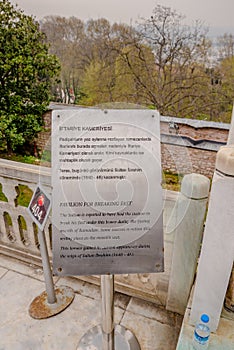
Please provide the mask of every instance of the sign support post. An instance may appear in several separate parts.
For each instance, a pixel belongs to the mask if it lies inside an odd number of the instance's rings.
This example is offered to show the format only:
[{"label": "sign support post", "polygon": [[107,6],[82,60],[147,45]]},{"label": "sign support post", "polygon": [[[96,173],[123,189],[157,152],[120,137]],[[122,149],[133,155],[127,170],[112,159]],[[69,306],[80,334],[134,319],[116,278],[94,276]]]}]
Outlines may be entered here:
[{"label": "sign support post", "polygon": [[131,331],[120,325],[114,325],[114,275],[107,274],[109,275],[101,275],[101,295],[102,321],[102,325],[96,326],[88,331],[81,339],[78,345],[77,350],[140,350],[140,346],[136,337]]},{"label": "sign support post", "polygon": [[55,292],[50,264],[49,260],[48,251],[45,240],[45,236],[44,232],[39,229],[38,236],[40,247],[40,249],[42,260],[43,269],[45,281],[47,295],[47,299],[49,304],[53,304],[57,301],[56,297]]},{"label": "sign support post", "polygon": [[102,313],[102,349],[105,350],[113,350],[114,348],[114,276],[112,275],[101,275],[101,281]]},{"label": "sign support post", "polygon": [[50,317],[55,315],[59,313],[69,306],[73,300],[75,295],[73,289],[69,287],[65,286],[60,287],[55,289],[54,286],[48,251],[46,243],[45,234],[43,230],[49,213],[50,207],[50,199],[43,189],[38,185],[33,195],[29,205],[28,210],[29,214],[38,227],[38,236],[44,276],[46,288],[46,291],[41,294],[34,299],[30,305],[29,310],[30,316],[36,319],[42,319]]}]

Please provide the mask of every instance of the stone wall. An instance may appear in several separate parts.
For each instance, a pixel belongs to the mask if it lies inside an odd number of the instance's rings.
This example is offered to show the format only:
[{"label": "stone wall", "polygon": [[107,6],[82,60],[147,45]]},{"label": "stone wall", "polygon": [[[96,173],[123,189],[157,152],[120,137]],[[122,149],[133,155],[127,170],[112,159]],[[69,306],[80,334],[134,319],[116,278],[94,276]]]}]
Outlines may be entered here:
[{"label": "stone wall", "polygon": [[50,149],[51,143],[51,120],[52,112],[53,111],[49,110],[44,114],[43,118],[44,122],[44,131],[39,134],[37,139],[36,140],[37,147],[41,152],[41,150]]},{"label": "stone wall", "polygon": [[162,143],[161,147],[162,157],[162,166],[164,171],[173,172],[171,173],[181,174],[198,173],[210,177],[212,177],[215,168],[216,152],[198,149],[188,148],[184,148],[180,146],[167,144]]},{"label": "stone wall", "polygon": [[220,141],[222,142],[227,140],[228,132],[229,128],[229,124],[220,123],[197,120],[182,119],[169,117],[162,117],[161,124],[161,133],[165,134],[170,133],[174,133],[173,128],[168,125],[171,121],[175,123],[179,128],[176,133],[179,135],[187,136],[195,140],[205,140]]},{"label": "stone wall", "polygon": [[[226,144],[230,125],[222,123],[199,120],[186,119],[161,116],[161,121],[160,125],[161,131],[161,136],[162,164],[163,170],[175,173],[184,174],[193,173],[191,172],[202,174],[211,178],[215,168],[215,164],[216,154],[220,147]],[[76,107],[72,105],[52,104],[48,112],[44,114],[45,127],[45,131],[40,134],[36,142],[39,150],[50,149],[51,129],[51,116],[53,110],[68,109],[80,109],[80,107]]]},{"label": "stone wall", "polygon": [[228,124],[196,120],[167,117],[162,116],[161,119],[162,166],[164,170],[174,173],[186,174],[194,172],[202,174],[211,178],[213,175],[215,168],[216,154],[220,147],[225,145],[227,141],[230,125]]}]

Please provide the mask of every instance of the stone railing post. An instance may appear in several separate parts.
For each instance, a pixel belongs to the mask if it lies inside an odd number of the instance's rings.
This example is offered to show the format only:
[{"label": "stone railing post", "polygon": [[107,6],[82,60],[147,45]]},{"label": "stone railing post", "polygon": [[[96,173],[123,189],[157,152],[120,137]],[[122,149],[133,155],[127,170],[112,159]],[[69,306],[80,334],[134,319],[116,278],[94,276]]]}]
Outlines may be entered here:
[{"label": "stone railing post", "polygon": [[171,233],[175,234],[172,261],[171,270],[169,282],[168,295],[166,307],[168,310],[184,314],[192,286],[197,265],[197,260],[199,255],[203,229],[204,219],[206,210],[209,191],[210,186],[210,182],[208,178],[202,175],[196,174],[190,174],[184,176],[181,187],[181,191],[175,207],[175,221],[173,224],[174,228],[174,232]]},{"label": "stone railing post", "polygon": [[234,147],[224,146],[218,151],[216,162],[216,171],[214,175],[210,196],[209,205],[202,247],[201,253],[199,261],[197,277],[195,285],[190,318],[190,323],[194,325],[202,313],[207,313],[210,317],[210,327],[213,332],[217,330],[232,269],[234,253],[234,233],[233,229],[234,219]]}]

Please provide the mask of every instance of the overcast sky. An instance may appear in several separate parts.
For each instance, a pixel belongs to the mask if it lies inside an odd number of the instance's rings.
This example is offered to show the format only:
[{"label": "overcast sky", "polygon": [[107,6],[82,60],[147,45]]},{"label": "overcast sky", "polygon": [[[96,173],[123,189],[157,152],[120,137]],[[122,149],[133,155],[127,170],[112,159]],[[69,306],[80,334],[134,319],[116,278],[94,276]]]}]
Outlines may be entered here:
[{"label": "overcast sky", "polygon": [[186,16],[188,22],[199,19],[207,26],[211,28],[213,27],[220,28],[224,32],[234,33],[234,0],[162,0],[160,1],[150,0],[68,0],[10,0],[14,4],[18,4],[21,9],[27,14],[34,15],[38,20],[48,15],[75,16],[83,20],[99,18],[104,17],[110,21],[123,22],[128,24],[133,23],[140,17],[146,18],[150,16],[154,7],[157,3],[161,5],[167,6]]}]

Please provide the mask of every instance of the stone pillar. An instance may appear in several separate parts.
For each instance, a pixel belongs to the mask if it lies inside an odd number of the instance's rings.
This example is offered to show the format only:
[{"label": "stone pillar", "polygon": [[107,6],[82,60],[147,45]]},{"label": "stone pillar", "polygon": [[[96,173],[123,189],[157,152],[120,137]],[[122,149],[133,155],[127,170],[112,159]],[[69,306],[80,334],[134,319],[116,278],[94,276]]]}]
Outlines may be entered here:
[{"label": "stone pillar", "polygon": [[232,116],[231,123],[229,133],[227,143],[227,145],[234,145],[234,104],[233,106]]},{"label": "stone pillar", "polygon": [[[233,265],[232,272],[226,296],[224,306],[230,311],[234,312],[234,263]],[[228,138],[227,145],[230,146],[234,146],[234,105],[233,107],[232,118],[231,125]]]},{"label": "stone pillar", "polygon": [[184,314],[192,286],[194,281],[194,277],[197,265],[197,260],[199,255],[203,229],[204,220],[206,209],[210,185],[210,182],[208,178],[202,175],[196,174],[190,174],[184,176],[181,187],[181,192],[177,201],[175,209],[174,230],[173,234],[175,235],[172,260],[166,308],[171,311],[177,312],[183,315]]},{"label": "stone pillar", "polygon": [[233,229],[234,221],[234,147],[223,146],[218,152],[216,162],[216,171],[214,175],[212,185],[205,229],[201,253],[198,266],[198,270],[192,303],[190,319],[190,323],[194,325],[202,313],[207,313],[210,317],[210,323],[211,331],[217,330],[224,301],[233,265],[234,249],[234,231]]}]

